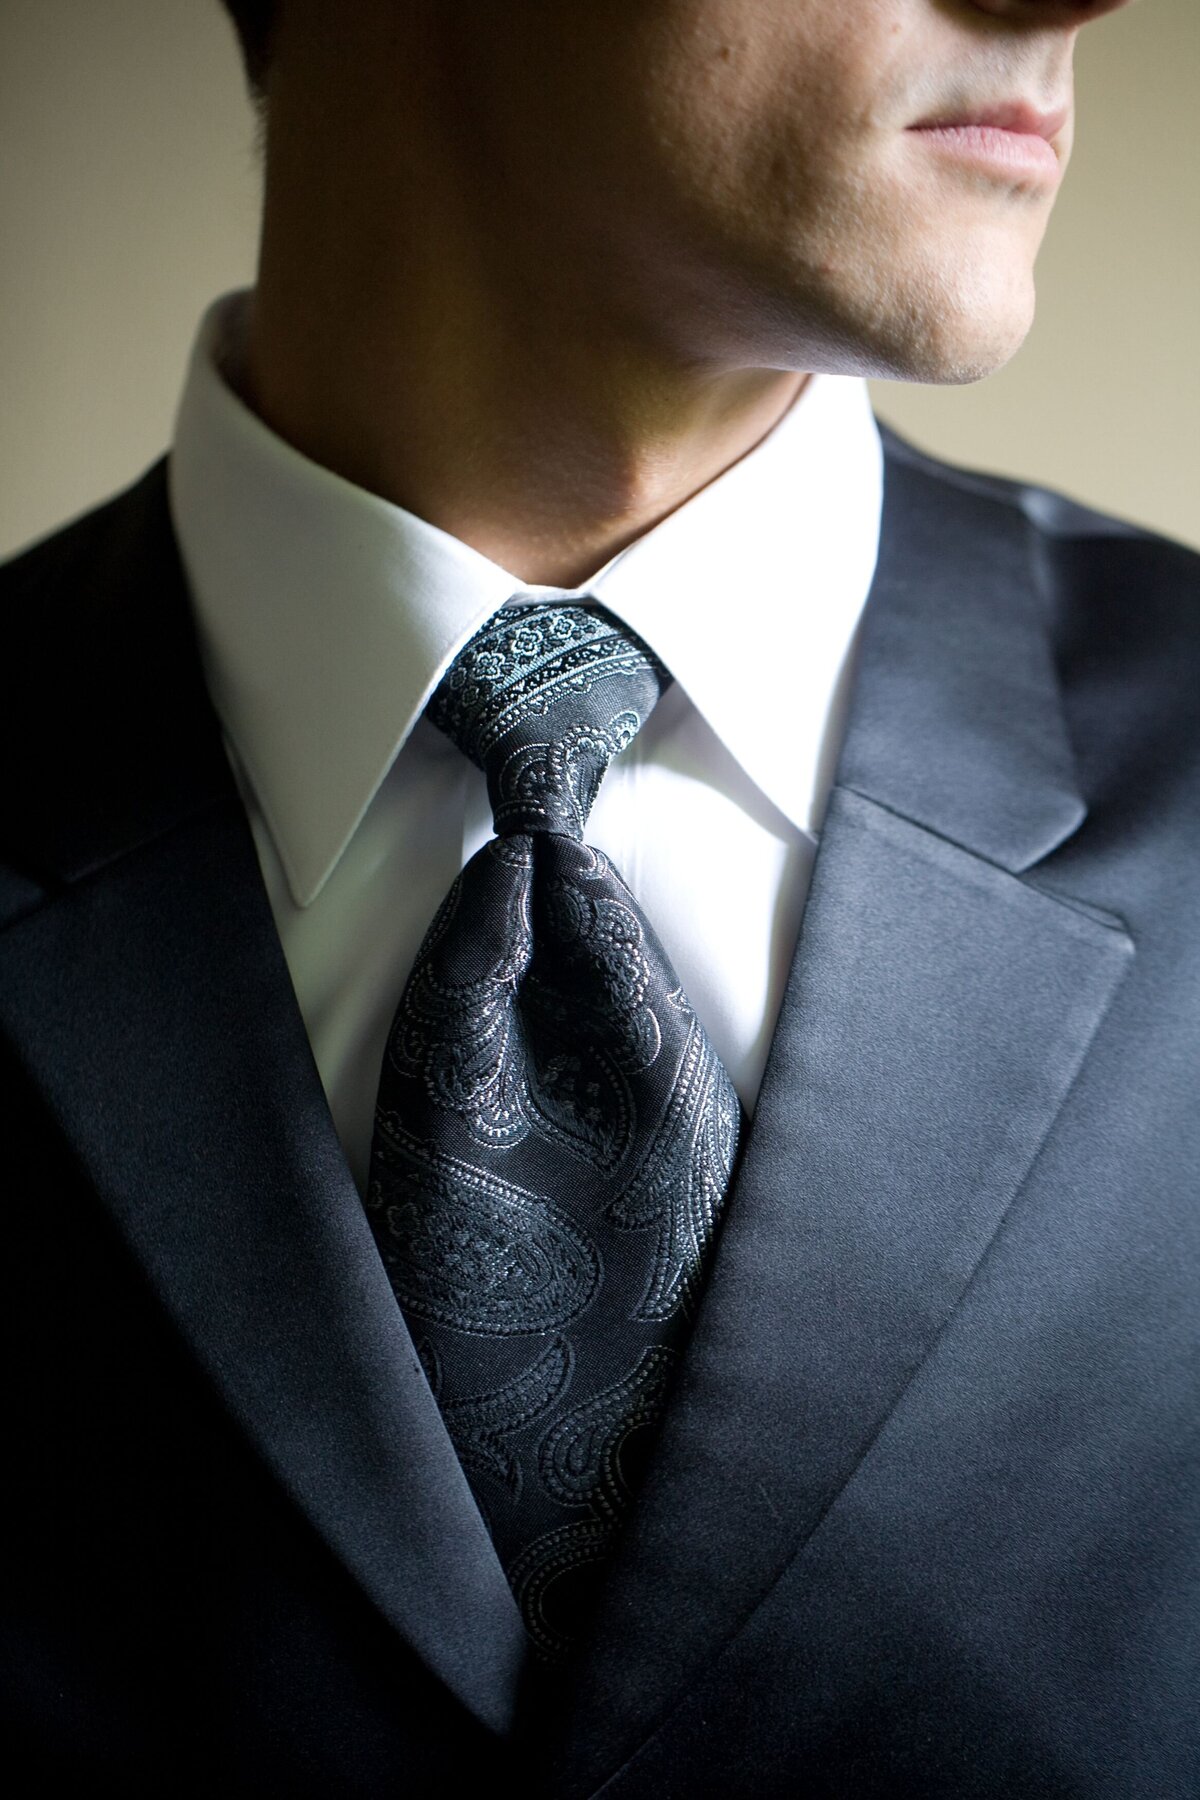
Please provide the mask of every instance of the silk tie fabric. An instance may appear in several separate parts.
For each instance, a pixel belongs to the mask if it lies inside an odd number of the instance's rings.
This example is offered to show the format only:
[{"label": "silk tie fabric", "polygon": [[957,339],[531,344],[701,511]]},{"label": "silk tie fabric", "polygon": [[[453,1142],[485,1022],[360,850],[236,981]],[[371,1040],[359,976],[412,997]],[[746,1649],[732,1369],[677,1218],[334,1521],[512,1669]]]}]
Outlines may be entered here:
[{"label": "silk tie fabric", "polygon": [[562,1661],[585,1622],[668,1390],[734,1166],[741,1122],[739,1101],[650,926],[610,861],[582,840],[588,814],[609,762],[629,745],[671,678],[644,644],[599,606],[515,605],[500,610],[456,657],[426,713],[486,774],[496,836],[468,862],[429,929],[392,1021],[379,1087],[366,1205],[382,1257],[444,1419],[541,1660]]}]

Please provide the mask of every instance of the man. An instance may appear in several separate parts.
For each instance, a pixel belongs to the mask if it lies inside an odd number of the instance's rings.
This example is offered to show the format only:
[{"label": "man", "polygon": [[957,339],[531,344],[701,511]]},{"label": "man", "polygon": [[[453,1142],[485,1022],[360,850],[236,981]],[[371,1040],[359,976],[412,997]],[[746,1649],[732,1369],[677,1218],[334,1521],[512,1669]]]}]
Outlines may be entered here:
[{"label": "man", "polygon": [[[968,382],[1004,362],[1030,324],[1033,262],[1070,144],[1070,62],[1077,32],[1120,0],[407,0],[231,5],[266,116],[266,201],[259,282],[204,321],[169,461],[5,570],[7,790],[0,945],[12,1352],[9,1726],[45,1791],[350,1796],[514,1788],[543,1796],[1190,1797],[1200,1791],[1197,1446],[1198,1315],[1196,559],[1042,492],[946,469],[875,433],[860,378]],[[478,1391],[510,1366],[504,1326],[470,1337],[461,1310],[481,1238],[424,1213],[430,1280],[457,1287],[447,1332],[398,1252],[439,1151],[399,1119],[443,1015],[417,1015],[470,882],[420,943],[458,869],[492,838],[485,782],[447,735],[451,692],[512,625],[562,618],[616,631],[661,699],[636,711],[586,824],[587,841],[630,882],[619,953],[647,970],[653,928],[679,980],[669,1002],[744,1115],[739,1152],[675,1273],[688,1294],[644,1356],[672,1358],[666,1398],[614,1417],[597,1486],[563,1516],[604,1540],[591,1604],[557,1665],[497,1521],[537,1487]],[[581,1128],[587,1003],[538,1065],[542,1127]],[[592,1299],[564,1330],[554,1403],[610,1333]],[[592,1227],[539,1194],[520,1203],[576,1247]],[[490,1195],[510,1139],[472,1153],[471,1180]],[[547,1291],[570,1287],[584,1251],[538,1265]],[[575,1141],[550,1160],[572,1186],[585,1159]],[[484,1345],[466,1377],[452,1367],[456,1337]],[[525,826],[499,859],[527,868]]]}]

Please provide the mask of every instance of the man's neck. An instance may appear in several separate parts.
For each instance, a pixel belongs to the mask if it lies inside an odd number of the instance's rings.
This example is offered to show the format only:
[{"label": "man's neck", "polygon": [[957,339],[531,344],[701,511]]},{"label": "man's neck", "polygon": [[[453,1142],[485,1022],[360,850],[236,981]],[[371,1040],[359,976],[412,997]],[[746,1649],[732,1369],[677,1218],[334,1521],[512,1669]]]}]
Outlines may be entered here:
[{"label": "man's neck", "polygon": [[656,395],[648,373],[640,390],[594,367],[574,385],[552,356],[530,371],[519,352],[492,362],[461,340],[415,331],[382,332],[332,306],[324,317],[291,318],[260,288],[253,307],[244,397],[270,427],[310,459],[438,526],[528,582],[565,587],[579,584],[749,451],[774,427],[796,398],[805,377],[775,372],[751,372],[683,394]]},{"label": "man's neck", "polygon": [[[272,94],[263,239],[242,386],[243,397],[276,432],[309,458],[439,526],[529,583],[575,586],[761,442],[792,404],[806,379],[793,371],[730,367],[672,339],[672,320],[686,310],[589,236],[547,246],[546,223],[489,215],[485,176],[455,138],[456,124],[420,114],[419,94],[408,108],[325,104],[311,79]],[[420,62],[420,45],[405,49],[407,67]]]}]

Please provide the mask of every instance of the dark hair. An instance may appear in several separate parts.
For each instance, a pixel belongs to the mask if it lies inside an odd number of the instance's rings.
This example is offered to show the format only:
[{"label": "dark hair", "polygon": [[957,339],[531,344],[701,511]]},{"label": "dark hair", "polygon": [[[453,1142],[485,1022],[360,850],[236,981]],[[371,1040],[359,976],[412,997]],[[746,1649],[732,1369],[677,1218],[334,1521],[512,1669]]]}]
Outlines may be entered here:
[{"label": "dark hair", "polygon": [[266,82],[270,58],[271,38],[275,20],[276,0],[221,0],[235,27],[242,53],[248,85],[255,99],[261,102],[265,96]]}]

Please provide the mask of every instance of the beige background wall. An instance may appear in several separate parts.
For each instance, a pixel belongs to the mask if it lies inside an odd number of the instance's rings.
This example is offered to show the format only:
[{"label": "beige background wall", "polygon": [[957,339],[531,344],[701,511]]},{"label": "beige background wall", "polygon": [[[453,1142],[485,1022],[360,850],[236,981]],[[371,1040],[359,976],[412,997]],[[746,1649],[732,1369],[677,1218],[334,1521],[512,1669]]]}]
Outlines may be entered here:
[{"label": "beige background wall", "polygon": [[[252,279],[258,184],[251,119],[232,37],[216,0],[0,0],[0,555],[8,552],[132,479],[169,441],[172,414],[194,325],[210,296]],[[1080,129],[1077,152],[1040,265],[1039,321],[1022,355],[992,381],[967,390],[924,390],[879,383],[874,393],[881,415],[938,453],[1004,472],[1029,475],[1200,546],[1200,0],[1146,0],[1084,32],[1078,57]]]}]

